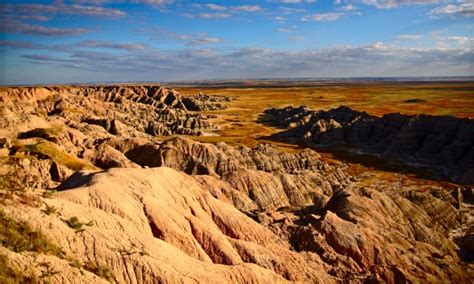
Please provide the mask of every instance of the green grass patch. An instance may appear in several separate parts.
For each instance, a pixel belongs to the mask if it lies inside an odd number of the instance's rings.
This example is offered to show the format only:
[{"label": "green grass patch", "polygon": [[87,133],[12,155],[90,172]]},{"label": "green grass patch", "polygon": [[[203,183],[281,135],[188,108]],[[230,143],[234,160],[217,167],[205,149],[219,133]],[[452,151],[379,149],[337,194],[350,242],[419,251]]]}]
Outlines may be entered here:
[{"label": "green grass patch", "polygon": [[91,169],[94,168],[82,160],[60,150],[55,144],[48,141],[42,141],[35,144],[25,145],[21,146],[21,150],[28,153],[35,153],[41,155],[39,156],[44,156],[53,160],[59,164],[66,166],[72,170],[77,171],[87,168]]},{"label": "green grass patch", "polygon": [[80,222],[78,218],[79,217],[74,216],[65,221],[67,225],[71,228],[75,230],[81,230],[84,223]]},{"label": "green grass patch", "polygon": [[58,210],[59,209],[55,207],[55,206],[46,204],[45,210],[41,211],[47,215],[51,215],[57,212]]},{"label": "green grass patch", "polygon": [[107,280],[111,282],[115,281],[115,276],[114,276],[112,271],[107,266],[103,265],[99,265],[95,263],[88,261],[90,262],[85,263],[83,268],[86,270],[91,272],[102,278]]},{"label": "green grass patch", "polygon": [[20,222],[13,219],[7,216],[4,211],[0,209],[0,241],[1,245],[9,249],[18,253],[25,251],[30,251],[59,256],[63,254],[62,250],[54,244],[39,230],[32,228],[30,224],[24,221]]},{"label": "green grass patch", "polygon": [[42,197],[50,199],[53,198],[56,193],[56,190],[47,190],[43,192]]},{"label": "green grass patch", "polygon": [[77,231],[75,232],[81,232],[85,230],[83,227],[84,225],[89,226],[93,226],[95,222],[91,221],[87,223],[81,222],[77,216],[74,216],[66,220],[63,220],[69,227],[75,230]]}]

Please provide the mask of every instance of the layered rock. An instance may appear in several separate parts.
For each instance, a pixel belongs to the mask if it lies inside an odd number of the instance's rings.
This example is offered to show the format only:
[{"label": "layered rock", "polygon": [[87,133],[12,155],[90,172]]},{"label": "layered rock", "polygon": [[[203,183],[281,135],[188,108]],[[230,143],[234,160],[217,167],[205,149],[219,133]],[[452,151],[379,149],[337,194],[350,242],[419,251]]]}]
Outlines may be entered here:
[{"label": "layered rock", "polygon": [[[114,169],[95,174],[77,173],[61,185],[60,192],[46,203],[61,209],[57,214],[45,215],[39,209],[33,210],[23,207],[15,208],[11,207],[5,208],[10,215],[14,212],[37,228],[41,228],[52,241],[61,247],[65,258],[70,257],[107,266],[113,273],[114,280],[120,283],[179,282],[240,283],[256,282],[284,283],[290,281],[308,281],[314,283],[329,283],[336,280],[327,274],[319,257],[300,254],[293,251],[272,232],[226,203],[218,200],[192,178],[169,168],[162,167],[153,169]],[[59,272],[49,277],[52,282],[80,282],[91,278],[91,274],[80,275],[80,268],[66,265],[61,257],[49,257],[48,266]],[[92,224],[79,231],[69,227],[65,221],[76,216],[80,222]],[[32,260],[23,259],[14,253],[8,252],[9,259],[15,259],[12,265],[19,267]]]},{"label": "layered rock", "polygon": [[[142,166],[153,167],[167,166],[194,175],[204,184],[210,183],[213,191],[217,194],[226,196],[238,208],[244,211],[270,209],[291,206],[305,206],[311,204],[316,200],[324,201],[326,195],[346,186],[350,181],[350,177],[343,172],[342,168],[329,165],[321,159],[320,155],[309,149],[295,154],[291,154],[280,151],[275,147],[264,143],[253,149],[245,147],[232,147],[224,143],[210,144],[196,142],[190,139],[178,137],[161,143],[148,143],[129,147],[118,138],[103,143],[110,145],[125,154],[131,161]],[[222,181],[223,187],[215,183],[215,179]],[[227,187],[237,190],[239,194],[225,188]]]},{"label": "layered rock", "polygon": [[[2,98],[3,112],[6,120],[1,122],[6,124],[2,127],[8,127],[19,119],[15,116],[22,112],[23,116],[33,114],[50,117],[59,117],[67,121],[82,122],[101,126],[108,132],[114,135],[140,137],[147,134],[155,136],[164,136],[173,134],[202,135],[208,131],[217,130],[216,126],[210,123],[205,116],[195,112],[196,111],[224,109],[226,106],[222,103],[228,99],[201,94],[185,97],[171,89],[154,85],[146,86],[124,86],[90,87],[86,86],[76,87],[33,87],[5,88],[0,90]],[[13,114],[12,118],[8,119],[9,114]]]},{"label": "layered rock", "polygon": [[312,111],[302,107],[298,108],[289,107],[281,109],[270,109],[265,111],[263,120],[267,122],[287,129],[272,136],[279,139],[288,139],[297,143],[313,143],[319,145],[344,145],[365,153],[377,154],[392,160],[398,160],[433,169],[438,173],[444,173],[451,178],[468,183],[474,183],[473,179],[468,177],[474,167],[474,121],[466,118],[462,119],[449,116],[443,116],[388,114],[381,117],[372,116],[364,112],[355,111],[347,107],[341,107],[327,111]]},{"label": "layered rock", "polygon": [[[262,144],[254,148],[231,146],[224,143],[209,144],[178,137],[162,142],[152,137],[213,129],[206,117],[192,110],[212,110],[226,100],[201,94],[191,100],[163,87],[117,87],[14,88],[1,98],[2,112],[0,138],[0,194],[3,210],[12,219],[29,222],[33,228],[40,228],[63,252],[51,255],[35,252],[16,252],[0,245],[0,259],[6,256],[8,266],[36,275],[43,281],[58,283],[105,282],[101,276],[120,283],[181,282],[241,283],[296,282],[312,283],[351,282],[446,282],[467,283],[474,276],[472,264],[462,262],[472,246],[472,223],[466,222],[466,210],[460,211],[462,199],[441,182],[435,187],[379,179],[368,172],[355,176],[350,175],[346,164],[327,160],[314,150],[302,149],[288,153],[270,144]],[[289,129],[279,136],[297,142],[355,144],[366,150],[391,148],[383,138],[387,135],[400,140],[413,140],[411,126],[425,120],[415,117],[400,126],[392,121],[376,131],[377,119],[364,114],[353,114],[345,108],[320,114],[301,107],[267,112],[268,123]],[[461,126],[446,147],[452,149],[468,131]],[[423,124],[422,128],[435,133],[433,127]],[[2,245],[9,239],[0,231]],[[461,253],[450,235],[461,245]],[[54,188],[58,193],[43,190]]]},{"label": "layered rock", "polygon": [[353,187],[345,189],[344,193],[330,199],[323,212],[310,208],[304,212],[300,211],[292,224],[278,222],[287,228],[281,230],[288,232],[288,239],[297,251],[312,251],[318,253],[325,262],[337,264],[331,269],[330,274],[347,279],[383,279],[390,282],[425,282],[447,281],[462,282],[466,281],[465,276],[471,274],[472,270],[464,270],[456,250],[455,243],[447,238],[448,231],[461,225],[459,215],[451,204],[428,193],[409,192],[411,196],[392,192],[384,192],[368,188]]}]

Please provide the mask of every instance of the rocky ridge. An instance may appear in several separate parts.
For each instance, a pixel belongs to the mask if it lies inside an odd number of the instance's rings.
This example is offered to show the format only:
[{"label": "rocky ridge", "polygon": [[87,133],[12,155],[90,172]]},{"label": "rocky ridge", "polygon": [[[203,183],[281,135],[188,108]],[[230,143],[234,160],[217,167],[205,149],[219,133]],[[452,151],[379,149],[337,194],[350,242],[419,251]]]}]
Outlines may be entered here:
[{"label": "rocky ridge", "polygon": [[419,115],[413,116],[394,113],[376,117],[363,112],[354,111],[348,107],[343,106],[327,111],[315,111],[302,107],[289,107],[278,109],[269,109],[264,112],[263,121],[286,129],[274,135],[273,138],[290,140],[297,143],[312,143],[316,145],[343,145],[364,153],[376,154],[391,160],[398,160],[422,167],[434,170],[439,173],[445,171],[445,175],[461,183],[474,183],[474,121],[466,118],[462,119],[449,116],[441,116]]},{"label": "rocky ridge", "polygon": [[60,117],[65,120],[64,124],[83,123],[101,126],[108,132],[115,135],[123,135],[137,137],[142,137],[146,134],[156,136],[176,134],[195,135],[201,135],[218,128],[207,121],[206,117],[195,111],[216,110],[225,108],[223,102],[231,99],[227,97],[222,98],[201,94],[184,97],[172,89],[153,85],[147,86],[67,87],[32,87],[2,88],[0,92],[4,115],[3,127],[9,127],[8,122],[16,121],[15,117],[9,121],[9,116],[34,114]]},{"label": "rocky ridge", "polygon": [[[385,183],[349,174],[344,163],[329,162],[314,150],[306,149],[289,154],[269,144],[262,144],[254,148],[231,146],[224,143],[202,143],[180,136],[158,143],[152,136],[127,125],[126,121],[138,121],[143,117],[139,112],[128,112],[128,120],[115,109],[116,119],[108,120],[106,110],[112,102],[121,97],[124,101],[117,104],[133,109],[141,108],[190,112],[188,107],[157,96],[147,101],[134,96],[147,88],[129,89],[134,94],[124,95],[116,88],[96,88],[78,92],[57,90],[52,98],[49,89],[34,88],[31,92],[8,91],[9,95],[2,98],[4,116],[0,133],[1,182],[2,212],[11,218],[28,222],[32,228],[41,230],[51,242],[60,247],[61,253],[53,254],[11,250],[0,229],[0,256],[6,256],[9,266],[19,271],[25,271],[41,280],[54,283],[111,282],[125,283],[178,282],[242,283],[295,282],[328,283],[345,281],[362,282],[426,282],[449,281],[467,284],[474,274],[472,264],[465,262],[454,239],[449,237],[450,232],[462,228],[466,223],[459,209],[459,198],[444,188],[419,188],[415,186],[401,186],[392,182]],[[64,98],[80,110],[91,109],[88,114],[76,113],[75,108],[55,106]],[[222,99],[200,94],[199,100],[212,105]],[[90,116],[95,111],[106,115]],[[163,121],[175,119],[168,115]]]}]

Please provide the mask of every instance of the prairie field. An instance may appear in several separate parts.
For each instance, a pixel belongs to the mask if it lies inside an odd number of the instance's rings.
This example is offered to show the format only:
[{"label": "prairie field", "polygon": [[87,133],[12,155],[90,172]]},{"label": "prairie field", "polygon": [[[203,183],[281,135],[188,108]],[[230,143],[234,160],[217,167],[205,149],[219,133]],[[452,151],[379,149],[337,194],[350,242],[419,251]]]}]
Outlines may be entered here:
[{"label": "prairie field", "polygon": [[231,96],[236,98],[227,104],[228,109],[211,112],[218,116],[214,121],[221,127],[216,133],[220,137],[212,136],[195,137],[195,139],[209,142],[218,141],[249,146],[254,146],[264,137],[278,130],[258,123],[258,117],[266,108],[290,106],[305,106],[311,109],[328,109],[344,105],[359,111],[365,111],[372,115],[381,116],[388,113],[400,113],[414,115],[418,114],[439,115],[450,115],[458,117],[474,118],[474,82],[425,82],[421,83],[399,82],[395,83],[333,83],[302,87],[294,86],[287,87],[273,86],[242,86],[220,87],[207,86],[197,87],[173,87],[185,96],[201,92],[212,95],[221,96]]},{"label": "prairie field", "polygon": [[[380,116],[390,113],[438,115],[449,115],[462,118],[474,118],[474,82],[401,82],[385,83],[331,83],[308,86],[271,86],[265,85],[247,86],[227,86],[223,87],[209,86],[173,87],[184,95],[192,95],[200,92],[218,96],[233,96],[233,100],[227,103],[228,109],[206,113],[216,115],[211,121],[221,128],[207,136],[192,137],[192,139],[204,142],[225,142],[232,145],[242,145],[254,148],[258,143],[270,143],[287,152],[297,152],[300,146],[279,141],[269,140],[268,136],[281,130],[258,122],[259,117],[265,109],[274,107],[295,106],[305,106],[311,109],[322,109],[326,110],[340,106],[345,105],[359,111],[365,111],[371,115]],[[327,161],[334,163],[347,162],[351,172],[360,175],[367,172],[367,183],[379,180],[391,180],[399,178],[408,183],[423,185],[434,185],[430,174],[419,169],[410,168],[406,165],[388,162],[370,155],[360,155],[339,149],[323,148],[316,148]]]}]

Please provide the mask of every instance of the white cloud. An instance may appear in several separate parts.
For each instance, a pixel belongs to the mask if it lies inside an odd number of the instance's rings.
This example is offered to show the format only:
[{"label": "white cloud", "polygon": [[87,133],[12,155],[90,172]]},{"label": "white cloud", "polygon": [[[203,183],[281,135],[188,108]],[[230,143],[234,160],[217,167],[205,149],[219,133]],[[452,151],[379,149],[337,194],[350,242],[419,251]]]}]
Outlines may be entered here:
[{"label": "white cloud", "polygon": [[147,45],[143,44],[133,43],[116,43],[108,41],[96,40],[85,40],[87,41],[82,41],[74,44],[74,46],[78,47],[91,48],[104,48],[109,49],[128,50],[143,50],[147,48]]},{"label": "white cloud", "polygon": [[281,23],[285,23],[286,22],[286,18],[280,16],[276,16],[274,19],[278,22]]},{"label": "white cloud", "polygon": [[352,4],[348,4],[340,8],[341,10],[346,11],[353,11],[358,10],[358,8]]},{"label": "white cloud", "polygon": [[241,5],[243,6],[239,6],[231,7],[232,10],[237,11],[254,12],[258,12],[263,10],[263,8],[261,6],[257,5]]},{"label": "white cloud", "polygon": [[202,8],[206,8],[213,11],[237,12],[241,11],[246,12],[258,12],[263,11],[263,8],[259,5],[250,5],[230,6],[224,6],[211,3],[207,3],[209,4],[192,4],[193,7]]},{"label": "white cloud", "polygon": [[205,45],[217,43],[224,41],[220,38],[203,36],[199,36],[199,37],[192,38],[188,43],[188,45]]},{"label": "white cloud", "polygon": [[472,48],[474,45],[474,38],[472,38],[464,36],[442,35],[434,33],[432,37],[435,42],[436,46],[439,48],[447,49],[452,48]]},{"label": "white cloud", "polygon": [[[289,51],[267,48],[249,47],[230,50],[223,50],[211,48],[192,48],[175,51],[166,51],[150,49],[140,50],[131,50],[119,56],[111,55],[105,53],[71,50],[69,56],[61,57],[50,54],[46,57],[41,54],[27,54],[24,59],[43,64],[47,68],[64,68],[86,70],[88,75],[79,80],[95,81],[98,75],[113,80],[137,80],[141,81],[152,80],[176,80],[273,77],[287,78],[292,77],[361,77],[374,76],[378,77],[393,76],[447,76],[472,75],[472,63],[474,59],[474,53],[471,47],[457,48],[409,48],[377,43],[361,46],[338,46],[329,48]],[[36,78],[44,82],[53,80],[47,71],[42,74],[35,74]],[[69,81],[78,80],[74,72],[68,72],[72,75]]]},{"label": "white cloud", "polygon": [[454,4],[449,4],[444,6],[438,7],[432,10],[431,9],[430,15],[435,16],[458,16],[473,17],[474,15],[474,1],[470,1],[470,2]]},{"label": "white cloud", "polygon": [[193,34],[189,33],[179,33],[170,31],[166,29],[160,28],[151,28],[149,29],[143,29],[143,31],[151,35],[151,39],[155,40],[159,42],[168,41],[173,41],[184,42],[186,45],[191,46],[205,45],[218,43],[225,41],[221,38],[209,36],[207,33],[197,33]]},{"label": "white cloud", "polygon": [[420,40],[424,37],[422,35],[414,34],[407,34],[405,35],[400,35],[396,36],[397,39],[402,40]]},{"label": "white cloud", "polygon": [[279,2],[286,4],[291,4],[308,3],[314,3],[317,1],[315,0],[280,0]]},{"label": "white cloud", "polygon": [[227,18],[231,16],[231,14],[227,13],[203,13],[193,14],[186,13],[182,14],[182,15],[189,18],[206,19],[218,19]]},{"label": "white cloud", "polygon": [[141,3],[154,6],[162,6],[174,3],[176,1],[172,0],[131,0],[132,3]]},{"label": "white cloud", "polygon": [[336,20],[340,18],[345,14],[342,13],[321,13],[317,14],[314,14],[305,16],[301,19],[304,21],[312,21],[325,22],[332,21]]},{"label": "white cloud", "polygon": [[28,24],[9,18],[0,19],[1,32],[5,33],[18,34],[23,34],[39,36],[71,36],[84,34],[92,31],[91,29],[81,28],[61,28],[47,27],[39,25]]},{"label": "white cloud", "polygon": [[49,15],[54,14],[69,14],[87,16],[112,17],[122,17],[126,15],[125,12],[120,10],[95,6],[87,6],[75,4],[68,5],[62,4],[49,5],[37,4],[6,4],[2,6],[2,13],[18,15],[35,15],[35,16],[47,14]]},{"label": "white cloud", "polygon": [[282,7],[278,7],[278,11],[279,10],[284,14],[288,15],[296,13],[303,13],[307,12],[307,10],[303,8],[298,8]]},{"label": "white cloud", "polygon": [[205,8],[206,7],[211,10],[222,11],[227,9],[226,7],[214,4],[210,3],[212,4],[205,4]]},{"label": "white cloud", "polygon": [[402,5],[421,4],[431,4],[444,2],[446,1],[440,0],[360,0],[354,2],[361,2],[364,4],[374,6],[377,8],[384,9],[396,8]]}]

